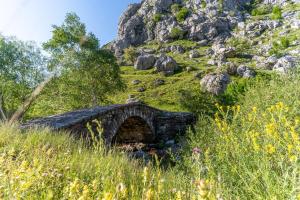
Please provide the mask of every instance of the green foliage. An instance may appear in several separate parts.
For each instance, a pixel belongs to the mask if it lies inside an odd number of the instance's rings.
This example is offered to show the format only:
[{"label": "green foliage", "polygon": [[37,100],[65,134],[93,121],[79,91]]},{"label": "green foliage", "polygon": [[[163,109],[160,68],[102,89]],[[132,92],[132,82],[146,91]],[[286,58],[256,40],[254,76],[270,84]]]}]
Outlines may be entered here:
[{"label": "green foliage", "polygon": [[240,37],[238,38],[232,37],[228,42],[230,46],[231,46],[235,47],[237,52],[242,53],[244,53],[248,51],[251,47],[250,41],[246,38],[240,38]]},{"label": "green foliage", "polygon": [[178,22],[182,22],[186,19],[189,14],[189,10],[186,8],[184,7],[180,9],[176,14],[176,18]]},{"label": "green foliage", "polygon": [[124,58],[126,62],[133,64],[135,61],[138,55],[138,54],[135,48],[131,46],[130,47],[125,49],[124,52]]},{"label": "green foliage", "polygon": [[218,99],[214,96],[206,92],[204,92],[199,89],[195,91],[191,90],[183,90],[179,91],[179,95],[180,95],[179,99],[179,103],[181,107],[185,109],[198,115],[203,115],[214,116],[212,115],[216,112],[215,105],[217,102],[218,104]]},{"label": "green foliage", "polygon": [[289,38],[285,37],[281,37],[279,43],[278,41],[274,41],[272,45],[272,49],[269,52],[269,54],[273,55],[274,54],[279,56],[281,55],[283,50],[287,49],[290,45],[290,41]]},{"label": "green foliage", "polygon": [[251,15],[253,16],[257,16],[269,14],[272,12],[272,7],[269,5],[264,5],[260,6],[256,8],[255,8],[251,11]]},{"label": "green foliage", "polygon": [[220,13],[221,11],[222,13],[223,9],[224,0],[218,0],[218,7]]},{"label": "green foliage", "polygon": [[180,40],[184,38],[185,34],[185,33],[182,29],[178,28],[177,28],[176,27],[172,29],[170,35],[171,38],[175,40]]},{"label": "green foliage", "polygon": [[277,20],[282,19],[282,9],[278,6],[274,6],[272,10],[272,14],[271,18],[274,20]]},{"label": "green foliage", "polygon": [[76,14],[72,13],[67,15],[65,21],[61,26],[54,26],[53,34],[51,39],[43,45],[44,47],[51,55],[49,70],[57,72],[58,76],[48,89],[48,93],[44,93],[43,97],[46,102],[41,101],[40,105],[36,106],[41,107],[45,104],[53,106],[51,110],[52,112],[92,106],[101,104],[106,101],[107,94],[111,94],[118,90],[123,88],[123,84],[120,75],[120,70],[115,57],[111,52],[100,48],[98,39],[91,33],[87,33],[84,25]]},{"label": "green foliage", "polygon": [[153,22],[157,23],[157,22],[161,21],[162,17],[162,14],[155,14],[152,19],[153,21]]},{"label": "green foliage", "polygon": [[281,46],[285,49],[289,47],[290,45],[290,40],[286,37],[282,37],[281,39],[280,37],[280,42]]},{"label": "green foliage", "polygon": [[180,11],[181,7],[179,4],[172,4],[171,9],[172,13],[176,13]]},{"label": "green foliage", "polygon": [[[182,91],[180,99],[187,104],[191,110],[198,106],[197,113],[205,115],[199,117],[195,133],[189,133],[184,149],[174,160],[177,165],[161,169],[158,163],[148,163],[146,167],[141,162],[128,158],[125,154],[113,149],[105,150],[102,142],[94,136],[101,136],[101,131],[92,135],[93,141],[76,140],[65,133],[54,133],[47,130],[35,130],[21,131],[15,127],[0,125],[0,194],[3,199],[22,197],[24,199],[103,199],[140,199],[145,196],[154,199],[195,199],[218,199],[271,199],[275,197],[279,199],[296,199],[298,195],[300,164],[299,134],[300,118],[299,108],[300,104],[300,77],[298,73],[288,76],[269,76],[270,81],[263,81],[263,77],[252,84],[247,84],[248,79],[243,79],[234,90],[242,94],[235,106],[223,106],[220,101],[216,101],[203,93],[198,91]],[[214,107],[215,102],[220,104]]]},{"label": "green foliage", "polygon": [[[218,188],[220,193],[224,199],[269,199],[275,196],[279,199],[294,199],[299,194],[294,190],[298,187],[299,181],[294,178],[299,175],[300,169],[299,161],[300,151],[296,150],[299,143],[299,126],[300,114],[298,109],[300,96],[298,84],[300,80],[298,75],[291,77],[282,77],[274,78],[269,82],[259,82],[249,88],[241,100],[241,104],[231,107],[218,106],[218,112],[213,119],[200,118],[198,126],[197,134],[191,136],[186,158],[184,162],[192,175],[196,171],[200,172],[200,177],[207,180],[223,180],[218,183]],[[199,160],[195,160],[195,156],[190,156],[190,153],[194,148],[201,149],[201,153],[197,154]]]},{"label": "green foliage", "polygon": [[44,74],[46,59],[42,54],[39,48],[33,43],[26,43],[18,40],[14,38],[7,38],[0,35],[0,102],[0,108],[2,107],[7,117],[11,115],[20,105],[24,100],[28,94],[32,91],[34,87],[44,79]]},{"label": "green foliage", "polygon": [[202,8],[206,8],[207,5],[206,0],[201,0],[201,4]]}]

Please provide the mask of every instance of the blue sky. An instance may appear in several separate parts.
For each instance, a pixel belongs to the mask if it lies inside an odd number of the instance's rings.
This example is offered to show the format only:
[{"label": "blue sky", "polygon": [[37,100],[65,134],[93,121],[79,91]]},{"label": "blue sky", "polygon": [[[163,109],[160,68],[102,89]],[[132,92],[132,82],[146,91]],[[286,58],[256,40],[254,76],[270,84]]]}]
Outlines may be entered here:
[{"label": "blue sky", "polygon": [[48,40],[51,36],[52,24],[59,25],[62,23],[67,12],[74,12],[78,14],[82,21],[86,24],[88,31],[90,31],[97,35],[102,45],[112,40],[116,37],[118,20],[123,11],[127,8],[128,4],[133,3],[140,2],[140,0],[0,0],[0,33],[6,36],[15,36],[22,40],[34,40],[39,44]]}]

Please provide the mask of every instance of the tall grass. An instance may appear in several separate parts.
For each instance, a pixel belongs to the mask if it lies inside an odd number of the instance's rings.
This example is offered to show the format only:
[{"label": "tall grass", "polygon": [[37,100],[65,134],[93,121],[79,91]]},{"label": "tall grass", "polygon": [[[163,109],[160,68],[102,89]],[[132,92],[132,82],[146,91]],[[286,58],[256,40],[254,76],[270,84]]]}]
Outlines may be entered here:
[{"label": "tall grass", "polygon": [[263,81],[249,87],[237,105],[228,107],[217,105],[218,112],[212,118],[200,117],[196,135],[190,132],[188,142],[179,157],[175,157],[176,165],[171,167],[161,168],[159,162],[146,164],[128,157],[123,153],[97,146],[89,145],[84,141],[78,141],[64,133],[54,133],[48,130],[42,130],[34,129],[22,132],[16,127],[9,127],[4,124],[0,126],[0,199],[102,199],[106,200],[119,199],[144,199],[148,200],[171,199],[300,199],[300,141],[299,137],[300,121],[300,114],[299,110],[300,102],[300,77],[296,76],[274,78],[270,81]]},{"label": "tall grass", "polygon": [[119,152],[112,150],[108,151],[103,148],[95,148],[90,146],[86,146],[84,141],[77,141],[65,133],[54,133],[48,130],[30,130],[23,133],[15,127],[9,127],[1,124],[0,131],[0,199],[103,199],[107,200],[118,199],[174,199],[178,198],[189,199],[193,196],[197,195],[197,186],[183,173],[174,169],[164,170],[160,169],[158,164],[151,164],[146,165],[131,159]]},{"label": "tall grass", "polygon": [[[219,112],[215,115],[214,119],[202,119],[198,127],[198,134],[191,136],[189,149],[199,148],[201,153],[198,169],[202,178],[216,181],[216,190],[218,195],[225,199],[300,199],[300,141],[299,137],[300,127],[300,116],[299,112],[300,100],[300,88],[298,87],[300,80],[298,75],[289,77],[281,77],[268,83],[264,82],[251,87],[242,99],[241,104],[231,107],[226,107],[218,105]],[[188,169],[194,161],[188,156],[186,156],[185,164]]]}]

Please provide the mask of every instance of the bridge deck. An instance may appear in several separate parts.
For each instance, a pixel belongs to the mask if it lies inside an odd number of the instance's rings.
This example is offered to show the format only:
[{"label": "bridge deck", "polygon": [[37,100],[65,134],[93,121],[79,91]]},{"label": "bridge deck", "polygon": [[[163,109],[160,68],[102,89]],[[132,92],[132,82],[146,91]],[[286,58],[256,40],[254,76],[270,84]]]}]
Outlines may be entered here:
[{"label": "bridge deck", "polygon": [[67,128],[72,125],[79,123],[83,121],[88,121],[104,114],[110,111],[119,109],[121,110],[128,107],[137,106],[141,106],[149,108],[157,112],[164,112],[162,111],[143,104],[137,103],[132,103],[130,104],[118,104],[106,106],[100,106],[88,109],[83,109],[65,113],[46,117],[33,120],[25,123],[21,125],[21,128],[28,128],[37,126],[38,127],[49,127],[55,129],[62,129]]}]

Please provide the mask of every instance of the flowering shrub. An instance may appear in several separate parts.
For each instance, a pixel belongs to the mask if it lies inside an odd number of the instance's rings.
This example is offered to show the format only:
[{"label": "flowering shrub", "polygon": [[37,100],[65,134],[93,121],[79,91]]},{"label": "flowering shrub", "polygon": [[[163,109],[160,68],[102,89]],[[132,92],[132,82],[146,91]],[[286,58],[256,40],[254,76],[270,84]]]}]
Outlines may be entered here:
[{"label": "flowering shrub", "polygon": [[[219,111],[215,116],[214,123],[215,128],[212,132],[213,136],[211,137],[212,143],[203,148],[203,152],[199,158],[186,165],[191,166],[196,165],[192,171],[199,171],[199,176],[215,181],[216,189],[216,196],[221,196],[226,199],[234,197],[238,197],[242,199],[255,199],[259,198],[266,199],[296,199],[300,192],[299,183],[300,167],[299,163],[300,153],[300,140],[299,136],[300,122],[300,117],[294,117],[291,113],[291,109],[282,102],[280,102],[265,109],[260,109],[253,107],[249,110],[241,110],[241,106],[225,107],[217,105]],[[199,152],[198,148],[194,148],[193,152]]]}]

